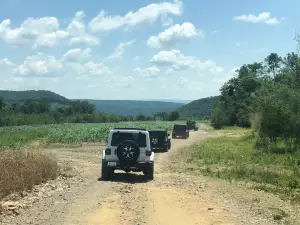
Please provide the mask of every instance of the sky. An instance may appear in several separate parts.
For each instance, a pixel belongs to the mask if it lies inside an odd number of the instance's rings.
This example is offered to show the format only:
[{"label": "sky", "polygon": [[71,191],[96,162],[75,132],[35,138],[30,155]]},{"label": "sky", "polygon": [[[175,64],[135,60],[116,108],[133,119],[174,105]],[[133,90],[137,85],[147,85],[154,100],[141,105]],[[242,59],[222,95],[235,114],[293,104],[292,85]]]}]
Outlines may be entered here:
[{"label": "sky", "polygon": [[50,90],[71,99],[148,99],[169,99],[192,100],[217,95],[221,86],[228,80],[236,75],[236,71],[241,65],[261,61],[272,51],[284,56],[287,52],[297,51],[297,44],[293,37],[300,27],[299,0],[253,0],[249,1],[231,0],[167,0],[163,1],[139,0],[129,0],[125,1],[115,0],[106,1],[92,0],[78,1],[70,0],[2,0],[0,10],[0,90]]}]

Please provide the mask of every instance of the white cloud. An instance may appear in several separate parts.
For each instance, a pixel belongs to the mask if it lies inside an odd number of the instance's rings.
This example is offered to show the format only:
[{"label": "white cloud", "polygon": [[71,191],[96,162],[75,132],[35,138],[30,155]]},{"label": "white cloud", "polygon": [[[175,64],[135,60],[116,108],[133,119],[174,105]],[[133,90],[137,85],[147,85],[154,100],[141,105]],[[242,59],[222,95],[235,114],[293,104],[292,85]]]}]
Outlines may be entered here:
[{"label": "white cloud", "polygon": [[70,35],[68,33],[62,30],[60,30],[53,32],[44,34],[39,36],[36,41],[34,45],[33,44],[33,48],[44,47],[42,46],[48,47],[52,47],[59,43],[60,41],[61,40],[66,38]]},{"label": "white cloud", "polygon": [[133,82],[136,80],[131,76],[127,76],[125,77],[121,77],[120,81],[121,83],[121,87],[125,88],[129,88],[133,86]]},{"label": "white cloud", "polygon": [[115,50],[108,58],[109,59],[121,59],[125,51],[125,47],[131,46],[135,41],[136,40],[132,40],[124,43],[121,43],[117,46]]},{"label": "white cloud", "polygon": [[118,77],[115,75],[111,75],[108,80],[104,81],[105,84],[109,84],[114,83],[118,81]]},{"label": "white cloud", "polygon": [[179,78],[176,83],[177,87],[182,88],[188,83],[188,79],[183,77],[179,77]]},{"label": "white cloud", "polygon": [[94,45],[98,45],[101,43],[100,42],[99,38],[93,36],[86,31],[85,22],[84,24],[85,13],[82,11],[78,11],[75,15],[71,22],[67,27],[67,31],[72,37],[69,42],[72,45],[79,44]]},{"label": "white cloud", "polygon": [[67,53],[64,54],[63,59],[64,61],[69,62],[79,62],[90,57],[91,57],[92,49],[88,48],[87,48],[83,50],[79,48],[69,50]]},{"label": "white cloud", "polygon": [[180,43],[188,40],[191,38],[198,36],[204,37],[204,33],[202,31],[198,31],[193,24],[189,22],[186,22],[182,24],[177,24],[171,27],[160,33],[156,36],[152,36],[148,39],[147,43],[150,47],[154,48],[177,47]]},{"label": "white cloud", "polygon": [[163,26],[169,26],[173,24],[173,19],[167,15],[162,15],[161,17],[161,21]]},{"label": "white cloud", "polygon": [[57,18],[53,17],[32,18],[28,18],[17,28],[11,29],[11,22],[8,18],[0,23],[0,39],[1,39],[13,45],[32,45],[33,48],[46,47],[52,47],[60,43],[60,41],[70,37],[69,43],[70,45],[80,44],[91,45],[91,46],[100,44],[100,39],[90,34],[86,31],[86,27],[84,21],[85,15],[83,11],[78,11],[75,15],[71,22],[65,30],[60,29],[60,24]]},{"label": "white cloud", "polygon": [[279,20],[275,17],[271,17],[271,13],[269,12],[263,12],[258,15],[250,14],[246,15],[242,15],[233,17],[233,20],[241,21],[251,23],[263,23],[272,25],[274,24],[278,24],[279,22]]},{"label": "white cloud", "polygon": [[135,68],[133,71],[134,72],[140,73],[143,76],[147,78],[152,78],[157,76],[157,75],[160,71],[160,69],[158,67],[154,66],[150,67],[141,69],[140,67]]},{"label": "white cloud", "polygon": [[152,62],[158,66],[171,66],[171,70],[168,70],[168,73],[176,71],[191,69],[197,69],[200,71],[208,71],[212,73],[219,73],[225,70],[221,67],[217,66],[216,63],[210,60],[202,61],[192,56],[185,56],[178,50],[172,50],[170,51],[161,51],[157,54],[152,57],[151,62]]},{"label": "white cloud", "polygon": [[142,8],[141,8],[134,12],[130,11],[126,15],[122,16],[107,16],[105,11],[102,10],[98,15],[89,22],[89,26],[90,30],[94,32],[99,31],[103,31],[114,30],[126,26],[132,27],[144,23],[151,23],[155,22],[158,18],[162,17],[166,17],[168,15],[173,15],[178,16],[182,14],[182,2],[178,0],[175,0],[174,3],[165,2],[150,4]]},{"label": "white cloud", "polygon": [[11,22],[9,19],[3,20],[0,24],[0,39],[1,39],[13,45],[19,46],[20,45],[31,45],[35,48],[44,46],[51,47],[59,43],[64,38],[68,37],[68,33],[64,31],[59,29],[60,25],[58,19],[54,17],[44,17],[40,18],[28,18],[22,23],[20,27],[12,29],[11,26]]},{"label": "white cloud", "polygon": [[35,55],[26,57],[23,63],[23,64],[20,65],[13,69],[13,74],[26,75],[44,75],[54,73],[63,68],[63,64],[53,56],[48,56],[40,52]]},{"label": "white cloud", "polygon": [[77,45],[84,44],[92,46],[101,44],[99,39],[89,35],[84,35],[86,36],[80,36],[71,38],[69,43],[72,45]]},{"label": "white cloud", "polygon": [[122,77],[120,80],[120,82],[126,83],[131,82],[136,80],[131,76],[125,76],[127,77]]},{"label": "white cloud", "polygon": [[204,84],[198,81],[190,80],[188,78],[180,76],[176,83],[175,87],[179,89],[183,89],[187,91],[195,91],[199,92],[202,91],[205,86]]},{"label": "white cloud", "polygon": [[9,58],[2,58],[4,59],[0,59],[0,65],[12,66],[16,65],[14,63],[9,60],[7,59]]},{"label": "white cloud", "polygon": [[91,61],[81,65],[82,64],[77,64],[76,68],[74,67],[73,67],[81,77],[95,76],[99,76],[111,73],[110,69],[103,64],[101,63],[96,63],[92,61]]},{"label": "white cloud", "polygon": [[[197,29],[195,21],[184,20],[178,21],[178,16],[182,14],[184,1],[162,0],[154,4],[144,3],[144,8],[124,8],[123,14],[116,14],[108,15],[103,11],[96,18],[81,11],[75,11],[71,18],[61,18],[54,14],[47,17],[35,18],[28,18],[23,21],[17,22],[14,17],[0,22],[0,41],[5,51],[0,60],[0,89],[22,90],[31,89],[47,89],[71,98],[137,99],[136,90],[140,91],[138,98],[143,99],[167,98],[171,99],[195,99],[213,94],[232,75],[226,67],[226,72],[212,60],[201,60],[195,57],[194,53],[185,54],[185,50],[178,51],[180,45],[192,39],[198,40],[203,35],[202,31]],[[122,38],[117,32],[125,30],[135,32],[141,31],[143,36],[148,33],[144,41],[154,48],[159,48],[155,52],[147,46],[139,46],[139,35],[128,33]],[[213,30],[220,28],[214,27],[206,31],[206,35],[214,34]],[[124,59],[122,63],[106,60],[109,59]],[[111,30],[116,30],[112,36],[106,36]],[[206,93],[200,93],[207,84]],[[146,61],[152,57],[151,62],[148,66]],[[104,46],[99,48],[103,37]],[[26,46],[18,49],[9,47]],[[156,90],[148,92],[139,90]],[[149,34],[149,26],[153,32]],[[166,76],[165,71],[172,74]],[[112,42],[116,44],[111,47]],[[241,46],[242,42],[236,44]]]}]

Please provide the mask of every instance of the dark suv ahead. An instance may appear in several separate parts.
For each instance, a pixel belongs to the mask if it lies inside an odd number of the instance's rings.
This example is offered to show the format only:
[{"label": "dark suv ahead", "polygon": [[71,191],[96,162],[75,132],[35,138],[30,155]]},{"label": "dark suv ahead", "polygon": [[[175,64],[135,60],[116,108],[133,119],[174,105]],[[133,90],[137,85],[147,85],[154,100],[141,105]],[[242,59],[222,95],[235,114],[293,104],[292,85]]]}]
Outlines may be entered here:
[{"label": "dark suv ahead", "polygon": [[189,136],[189,132],[187,128],[187,125],[185,124],[174,124],[172,134],[172,138],[175,139],[178,137],[178,138],[182,138],[187,139]]},{"label": "dark suv ahead", "polygon": [[162,151],[167,152],[171,147],[171,142],[169,138],[168,137],[169,135],[166,130],[148,130],[150,137],[150,142],[152,151]]}]

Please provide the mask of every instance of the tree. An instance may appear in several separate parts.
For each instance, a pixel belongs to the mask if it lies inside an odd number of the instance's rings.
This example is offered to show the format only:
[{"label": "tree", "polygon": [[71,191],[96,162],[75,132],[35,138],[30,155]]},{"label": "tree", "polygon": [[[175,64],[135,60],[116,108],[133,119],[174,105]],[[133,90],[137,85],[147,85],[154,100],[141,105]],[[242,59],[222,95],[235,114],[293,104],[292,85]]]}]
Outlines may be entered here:
[{"label": "tree", "polygon": [[174,121],[179,119],[180,116],[178,111],[172,111],[174,112],[170,112],[168,116],[168,120],[170,121]]},{"label": "tree", "polygon": [[219,100],[214,106],[212,113],[211,120],[213,128],[220,129],[225,126],[229,124],[228,121],[228,115],[226,114],[226,110],[225,103],[223,101]]},{"label": "tree", "polygon": [[5,104],[4,99],[1,95],[0,98],[0,111],[4,110],[5,106],[6,108],[6,102]]},{"label": "tree", "polygon": [[139,121],[145,121],[146,120],[146,116],[142,114],[140,114],[136,116],[136,120]]},{"label": "tree", "polygon": [[273,77],[275,77],[277,73],[279,68],[281,67],[282,59],[277,53],[272,53],[266,57],[265,61],[267,69],[268,72],[271,73],[269,72],[273,73]]},{"label": "tree", "polygon": [[231,79],[222,86],[220,90],[221,94],[220,99],[214,106],[211,118],[212,123],[214,127],[219,129],[228,125],[235,125],[243,127],[248,127],[253,124],[254,131],[258,134],[257,143],[263,140],[263,143],[275,144],[284,143],[286,147],[290,151],[296,151],[300,146],[300,59],[298,54],[292,52],[281,58],[277,53],[271,53],[265,58],[263,62],[244,65],[237,70],[238,76]]}]

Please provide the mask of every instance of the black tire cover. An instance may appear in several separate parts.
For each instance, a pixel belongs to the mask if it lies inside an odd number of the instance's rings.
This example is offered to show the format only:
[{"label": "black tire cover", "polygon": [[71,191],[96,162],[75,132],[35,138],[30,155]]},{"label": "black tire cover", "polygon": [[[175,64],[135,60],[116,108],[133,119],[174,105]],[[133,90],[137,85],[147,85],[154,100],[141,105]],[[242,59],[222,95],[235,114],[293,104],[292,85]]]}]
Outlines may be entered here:
[{"label": "black tire cover", "polygon": [[155,136],[153,137],[151,137],[151,144],[155,145],[159,145],[160,143],[160,138]]},{"label": "black tire cover", "polygon": [[122,164],[131,164],[136,162],[140,154],[140,149],[137,143],[131,140],[126,140],[122,142],[121,142],[117,148],[117,156]]}]

